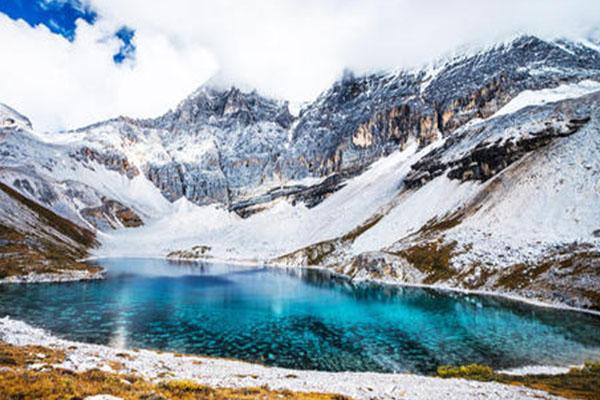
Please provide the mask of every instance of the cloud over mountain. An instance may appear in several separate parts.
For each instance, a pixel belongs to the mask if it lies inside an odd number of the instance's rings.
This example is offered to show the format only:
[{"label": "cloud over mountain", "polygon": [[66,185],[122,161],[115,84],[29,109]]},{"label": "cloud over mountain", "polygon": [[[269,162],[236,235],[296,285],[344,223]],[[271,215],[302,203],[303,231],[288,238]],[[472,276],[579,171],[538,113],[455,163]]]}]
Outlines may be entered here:
[{"label": "cloud over mountain", "polygon": [[[410,68],[449,53],[461,46],[482,46],[521,32],[532,33],[544,37],[567,36],[589,37],[600,24],[600,3],[593,1],[538,0],[525,2],[514,0],[475,2],[463,0],[450,2],[429,0],[420,2],[381,0],[367,2],[352,0],[302,1],[296,0],[232,1],[204,1],[182,0],[148,2],[142,0],[87,0],[85,4],[97,13],[97,21],[90,23],[78,20],[74,40],[70,41],[40,25],[34,27],[0,14],[0,37],[5,53],[0,68],[0,101],[13,105],[32,117],[34,124],[44,129],[70,128],[117,115],[150,116],[161,114],[219,71],[226,79],[239,85],[256,88],[263,93],[299,102],[312,99],[347,68],[361,71],[396,68]],[[124,25],[134,30],[135,59],[117,65],[112,59],[122,45],[114,35]]]}]

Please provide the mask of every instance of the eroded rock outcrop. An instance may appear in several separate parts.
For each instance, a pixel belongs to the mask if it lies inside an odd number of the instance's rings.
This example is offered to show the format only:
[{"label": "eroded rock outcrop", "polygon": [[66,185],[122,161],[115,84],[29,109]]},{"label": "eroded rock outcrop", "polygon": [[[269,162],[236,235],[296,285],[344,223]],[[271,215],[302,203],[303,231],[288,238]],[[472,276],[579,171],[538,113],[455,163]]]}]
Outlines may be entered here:
[{"label": "eroded rock outcrop", "polygon": [[[455,144],[457,140],[448,141],[445,147],[440,151],[436,151],[411,166],[412,171],[404,180],[404,184],[409,188],[414,189],[419,187],[434,178],[445,173],[448,178],[464,181],[472,180],[485,181],[499,173],[507,167],[520,159],[527,154],[549,144],[555,139],[568,136],[575,133],[589,121],[590,117],[582,117],[569,120],[566,124],[549,122],[540,130],[528,133],[525,137],[511,138],[499,138],[493,143],[482,141],[472,148],[464,155],[459,158],[448,161],[441,161],[442,155]],[[481,129],[478,126],[475,130]]]},{"label": "eroded rock outcrop", "polygon": [[112,229],[124,228],[143,226],[143,221],[138,214],[130,208],[115,200],[104,198],[102,198],[102,205],[95,207],[89,207],[81,210],[81,214],[84,219],[97,229],[105,231]]},{"label": "eroded rock outcrop", "polygon": [[139,170],[135,166],[131,164],[127,157],[114,152],[103,152],[87,147],[83,147],[71,155],[76,160],[88,163],[91,162],[96,162],[106,167],[107,169],[115,171],[126,176],[131,179],[139,174]]}]

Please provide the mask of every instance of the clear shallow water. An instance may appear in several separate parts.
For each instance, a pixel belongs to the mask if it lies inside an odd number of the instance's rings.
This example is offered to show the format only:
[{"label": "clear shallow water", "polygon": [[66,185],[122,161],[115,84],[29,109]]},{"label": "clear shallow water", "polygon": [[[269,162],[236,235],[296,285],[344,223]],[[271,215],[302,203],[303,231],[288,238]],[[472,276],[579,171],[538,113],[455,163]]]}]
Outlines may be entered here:
[{"label": "clear shallow water", "polygon": [[600,358],[600,318],[580,313],[536,307],[491,297],[476,296],[418,288],[404,288],[376,285],[355,286],[317,270],[289,270],[210,264],[181,265],[153,259],[110,259],[97,262],[108,270],[108,279],[104,281],[55,284],[0,285],[0,315],[10,315],[74,340],[119,346],[151,348],[179,352],[233,358],[292,368],[309,369],[431,373],[441,364],[483,363],[502,369],[535,364],[564,365]]}]

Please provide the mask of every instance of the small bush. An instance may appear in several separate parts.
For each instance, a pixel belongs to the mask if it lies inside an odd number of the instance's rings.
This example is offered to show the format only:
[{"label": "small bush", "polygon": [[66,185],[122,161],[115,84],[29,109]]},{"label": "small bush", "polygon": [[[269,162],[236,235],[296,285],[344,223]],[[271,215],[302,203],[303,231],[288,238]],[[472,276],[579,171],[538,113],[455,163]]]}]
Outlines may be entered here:
[{"label": "small bush", "polygon": [[477,379],[488,380],[492,378],[494,374],[493,369],[487,366],[476,364],[468,364],[470,365],[458,366],[449,366],[447,365],[438,367],[437,372],[438,376],[445,378],[464,378]]},{"label": "small bush", "polygon": [[588,361],[584,363],[583,371],[585,372],[593,374],[600,374],[600,361]]},{"label": "small bush", "polygon": [[177,392],[193,392],[205,394],[209,394],[213,390],[206,386],[191,380],[169,380],[161,383],[161,387],[170,391]]}]

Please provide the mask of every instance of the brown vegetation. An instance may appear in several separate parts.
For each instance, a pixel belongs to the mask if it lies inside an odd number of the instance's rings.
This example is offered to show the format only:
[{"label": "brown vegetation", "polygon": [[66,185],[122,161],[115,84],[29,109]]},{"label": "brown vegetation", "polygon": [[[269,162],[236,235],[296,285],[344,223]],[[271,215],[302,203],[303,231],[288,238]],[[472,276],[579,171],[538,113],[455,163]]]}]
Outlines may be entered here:
[{"label": "brown vegetation", "polygon": [[553,395],[571,399],[583,399],[596,400],[600,399],[600,362],[588,362],[583,367],[571,369],[568,373],[556,375],[548,375],[544,374],[517,376],[498,373],[489,367],[476,364],[455,367],[451,366],[442,366],[438,368],[438,376],[445,378],[462,378],[488,382],[493,381],[505,384],[521,386],[525,386],[534,389],[541,390]]},{"label": "brown vegetation", "polygon": [[17,275],[25,275],[31,273],[60,273],[66,270],[80,270],[92,272],[99,272],[99,268],[77,261],[88,255],[88,249],[96,244],[94,233],[67,220],[22,195],[6,185],[0,182],[0,192],[6,201],[13,202],[35,221],[35,225],[27,228],[11,226],[9,222],[3,222],[0,226],[0,279]]},{"label": "brown vegetation", "polygon": [[447,280],[452,277],[455,273],[450,266],[450,261],[457,242],[444,243],[441,241],[425,243],[406,248],[395,254],[404,258],[416,268],[427,275],[423,283],[428,284],[432,284],[441,280]]},{"label": "brown vegetation", "polygon": [[160,383],[153,383],[134,375],[127,375],[105,372],[96,369],[80,373],[52,366],[65,358],[63,352],[36,346],[18,347],[0,342],[0,399],[45,399],[49,400],[68,399],[79,399],[98,394],[107,394],[127,400],[165,400],[169,399],[186,400],[215,400],[286,399],[309,400],[343,400],[347,397],[331,394],[295,392],[281,390],[277,391],[264,387],[236,388],[213,388],[188,380],[167,380]]}]

